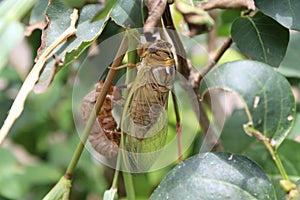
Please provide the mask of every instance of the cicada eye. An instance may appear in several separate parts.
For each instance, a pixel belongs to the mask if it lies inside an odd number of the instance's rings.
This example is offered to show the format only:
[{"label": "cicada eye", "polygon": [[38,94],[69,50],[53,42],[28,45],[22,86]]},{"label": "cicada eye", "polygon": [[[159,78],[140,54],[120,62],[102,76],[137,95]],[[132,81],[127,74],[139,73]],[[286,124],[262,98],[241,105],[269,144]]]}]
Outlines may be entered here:
[{"label": "cicada eye", "polygon": [[148,47],[148,51],[151,53],[156,52],[158,48],[157,47],[154,43],[153,45],[152,45]]},{"label": "cicada eye", "polygon": [[175,79],[176,73],[176,71],[174,65],[170,65],[172,66],[161,66],[157,67],[152,70],[153,75],[157,83],[162,86],[169,86],[173,85]]}]

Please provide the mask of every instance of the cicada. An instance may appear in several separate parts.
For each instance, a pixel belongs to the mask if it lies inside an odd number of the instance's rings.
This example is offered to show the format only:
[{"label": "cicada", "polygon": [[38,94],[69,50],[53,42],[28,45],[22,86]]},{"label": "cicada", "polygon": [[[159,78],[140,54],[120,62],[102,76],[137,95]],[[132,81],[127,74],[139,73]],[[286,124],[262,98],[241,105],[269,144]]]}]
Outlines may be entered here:
[{"label": "cicada", "polygon": [[122,116],[121,128],[125,138],[124,147],[123,147],[126,151],[124,156],[125,164],[130,170],[144,171],[148,170],[152,165],[158,155],[157,152],[166,144],[168,122],[167,117],[168,99],[169,93],[173,86],[176,75],[175,62],[173,54],[171,50],[171,44],[162,40],[158,40],[153,43],[148,42],[138,48],[138,54],[142,60],[137,65],[137,75],[130,88],[130,90],[126,99]]},{"label": "cicada", "polygon": [[[96,120],[92,127],[91,132],[88,138],[94,150],[103,155],[107,157],[116,157],[118,153],[118,149],[120,141],[120,133],[117,129],[117,124],[112,114],[112,100],[117,101],[121,95],[118,90],[116,86],[111,86],[102,107],[97,115]],[[83,99],[81,106],[81,110],[83,121],[87,122],[91,113],[97,98],[100,93],[103,83],[104,82],[99,82],[95,85],[95,89],[87,94]]]}]

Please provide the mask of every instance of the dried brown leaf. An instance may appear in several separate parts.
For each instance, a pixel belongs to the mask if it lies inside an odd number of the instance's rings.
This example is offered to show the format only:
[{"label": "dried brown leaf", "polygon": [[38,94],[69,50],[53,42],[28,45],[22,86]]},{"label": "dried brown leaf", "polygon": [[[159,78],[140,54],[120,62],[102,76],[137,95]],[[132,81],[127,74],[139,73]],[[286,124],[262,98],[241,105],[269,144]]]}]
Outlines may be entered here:
[{"label": "dried brown leaf", "polygon": [[195,7],[182,0],[178,0],[175,4],[177,9],[182,15],[189,28],[189,36],[193,36],[207,32],[212,30],[214,23],[214,21],[207,12],[201,9]]},{"label": "dried brown leaf", "polygon": [[167,4],[167,0],[149,0],[147,4],[148,10],[148,17],[144,25],[144,33],[153,33],[154,31],[154,26],[155,28],[160,21],[160,20],[164,12],[165,8]]},{"label": "dried brown leaf", "polygon": [[253,0],[210,0],[206,2],[202,2],[197,5],[197,7],[204,10],[221,9],[229,9],[248,10],[255,10],[255,5]]}]

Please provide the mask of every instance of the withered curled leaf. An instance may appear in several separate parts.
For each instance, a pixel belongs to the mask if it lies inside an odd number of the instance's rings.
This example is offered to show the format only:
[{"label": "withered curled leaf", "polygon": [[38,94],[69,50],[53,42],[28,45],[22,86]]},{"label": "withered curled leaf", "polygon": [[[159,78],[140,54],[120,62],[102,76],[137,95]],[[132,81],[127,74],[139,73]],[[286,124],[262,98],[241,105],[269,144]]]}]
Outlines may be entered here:
[{"label": "withered curled leaf", "polygon": [[144,29],[144,33],[152,33],[154,32],[154,28],[157,27],[158,24],[164,12],[165,8],[167,4],[167,0],[149,0],[147,1],[148,13],[148,18],[147,18],[143,28]]},{"label": "withered curled leaf", "polygon": [[208,0],[210,1],[201,2],[198,4],[197,5],[198,8],[208,11],[208,10],[217,9],[228,9],[247,10],[255,10],[255,4],[253,0]]},{"label": "withered curled leaf", "polygon": [[189,34],[190,37],[207,32],[213,29],[214,21],[207,12],[203,10],[193,6],[182,0],[179,0],[175,2],[176,8],[183,16],[184,20],[187,24],[189,28],[190,33]]}]

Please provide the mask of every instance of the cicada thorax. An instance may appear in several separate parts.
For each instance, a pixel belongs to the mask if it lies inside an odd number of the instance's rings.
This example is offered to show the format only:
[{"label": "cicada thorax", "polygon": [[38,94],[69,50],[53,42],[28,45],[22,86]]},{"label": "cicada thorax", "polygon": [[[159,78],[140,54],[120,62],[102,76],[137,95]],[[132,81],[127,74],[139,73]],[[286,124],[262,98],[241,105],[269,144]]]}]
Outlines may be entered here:
[{"label": "cicada thorax", "polygon": [[133,83],[128,96],[127,103],[124,108],[128,112],[124,115],[125,119],[122,120],[122,128],[126,135],[126,150],[132,153],[129,156],[130,165],[135,169],[139,169],[144,170],[148,168],[152,165],[157,154],[147,157],[139,156],[138,153],[151,153],[159,150],[164,146],[166,141],[168,121],[167,120],[168,95],[173,86],[176,74],[174,58],[171,49],[171,45],[167,42],[160,40],[154,43],[147,43],[138,49],[138,53],[141,58],[141,62],[137,66],[138,72],[135,80]]},{"label": "cicada thorax", "polygon": [[[117,129],[117,124],[112,114],[112,99],[119,97],[118,91],[115,86],[111,86],[109,91],[99,112],[96,117],[96,120],[92,127],[91,132],[88,139],[95,151],[107,157],[115,157],[118,153],[118,149],[120,141],[120,133]],[[92,112],[92,110],[96,102],[96,100],[100,93],[101,89],[103,85],[103,82],[100,82],[95,85],[95,89],[88,93],[83,99],[81,106],[82,117],[84,122],[87,122]]]}]

